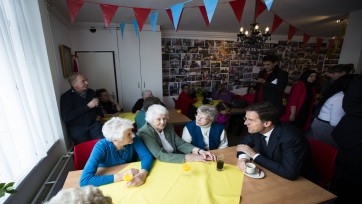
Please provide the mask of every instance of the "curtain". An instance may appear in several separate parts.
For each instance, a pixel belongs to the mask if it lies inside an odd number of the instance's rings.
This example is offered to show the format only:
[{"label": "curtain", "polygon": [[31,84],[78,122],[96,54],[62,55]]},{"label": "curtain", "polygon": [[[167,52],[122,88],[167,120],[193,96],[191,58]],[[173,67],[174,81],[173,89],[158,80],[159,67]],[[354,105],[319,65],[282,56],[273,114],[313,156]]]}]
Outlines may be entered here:
[{"label": "curtain", "polygon": [[58,139],[62,132],[56,100],[44,38],[38,2],[33,0],[1,0],[0,6],[0,87],[0,182],[7,182],[14,181],[18,183],[36,166],[39,161],[47,155],[47,152]]}]

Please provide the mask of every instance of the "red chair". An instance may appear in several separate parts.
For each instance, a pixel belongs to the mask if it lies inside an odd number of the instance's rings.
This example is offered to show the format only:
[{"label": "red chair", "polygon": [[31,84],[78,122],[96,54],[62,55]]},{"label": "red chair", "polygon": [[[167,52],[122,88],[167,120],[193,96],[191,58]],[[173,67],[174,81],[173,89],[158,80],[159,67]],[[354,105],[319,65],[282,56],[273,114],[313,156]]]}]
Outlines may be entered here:
[{"label": "red chair", "polygon": [[308,138],[309,143],[313,159],[314,164],[316,168],[319,178],[321,179],[319,183],[320,186],[326,189],[329,189],[331,181],[333,177],[334,170],[336,157],[338,152],[338,149],[328,144],[319,141],[312,138]]},{"label": "red chair", "polygon": [[74,153],[73,157],[74,161],[74,170],[79,170],[83,169],[91,153],[94,146],[100,139],[95,139],[97,140],[93,140],[82,143],[79,144],[74,146]]}]

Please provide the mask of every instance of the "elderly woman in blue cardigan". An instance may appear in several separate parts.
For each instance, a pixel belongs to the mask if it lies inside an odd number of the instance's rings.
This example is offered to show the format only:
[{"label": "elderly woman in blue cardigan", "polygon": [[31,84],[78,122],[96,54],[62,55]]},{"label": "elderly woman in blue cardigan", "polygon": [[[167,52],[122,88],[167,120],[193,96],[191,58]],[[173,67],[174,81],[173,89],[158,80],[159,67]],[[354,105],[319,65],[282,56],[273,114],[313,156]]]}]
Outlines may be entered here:
[{"label": "elderly woman in blue cardigan", "polygon": [[[99,186],[111,183],[123,181],[123,174],[130,173],[133,175],[133,179],[127,183],[127,187],[133,187],[142,185],[144,183],[147,176],[152,167],[154,161],[153,157],[141,140],[132,132],[133,126],[131,120],[114,117],[103,125],[102,131],[105,137],[96,143],[81,175],[80,182],[80,186],[90,185]],[[135,155],[136,153],[141,161],[141,170],[135,169],[131,169],[125,172],[107,175],[96,175],[98,167],[110,167],[131,162]]]},{"label": "elderly woman in blue cardigan", "polygon": [[224,148],[228,146],[228,142],[225,130],[223,125],[214,122],[217,112],[216,108],[205,105],[201,105],[197,110],[196,119],[186,124],[183,130],[182,137],[183,140],[199,148],[207,150],[220,149]]}]

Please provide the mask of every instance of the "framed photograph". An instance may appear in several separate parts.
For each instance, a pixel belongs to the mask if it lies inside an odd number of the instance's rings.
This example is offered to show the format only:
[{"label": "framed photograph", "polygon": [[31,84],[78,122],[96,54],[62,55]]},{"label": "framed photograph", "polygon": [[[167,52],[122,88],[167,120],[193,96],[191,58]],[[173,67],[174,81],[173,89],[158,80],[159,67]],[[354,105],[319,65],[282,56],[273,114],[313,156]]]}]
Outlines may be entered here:
[{"label": "framed photograph", "polygon": [[67,78],[70,73],[73,72],[72,64],[71,49],[68,47],[64,45],[60,45],[61,63],[62,63],[63,75],[64,78]]}]

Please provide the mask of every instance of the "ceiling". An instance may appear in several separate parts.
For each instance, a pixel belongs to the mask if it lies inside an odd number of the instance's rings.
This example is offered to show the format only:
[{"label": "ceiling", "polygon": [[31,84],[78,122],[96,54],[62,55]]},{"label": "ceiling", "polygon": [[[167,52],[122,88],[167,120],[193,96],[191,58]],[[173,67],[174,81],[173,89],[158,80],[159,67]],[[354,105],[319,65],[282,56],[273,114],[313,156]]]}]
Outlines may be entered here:
[{"label": "ceiling", "polygon": [[[341,23],[337,24],[335,20],[348,18],[348,14],[353,11],[362,10],[362,0],[274,0],[270,11],[266,10],[258,17],[257,21],[262,28],[272,25],[274,13],[283,19],[283,23],[279,27],[273,34],[278,35],[287,35],[289,24],[297,28],[296,36],[300,36],[304,33],[311,35],[313,37],[331,37],[336,36],[341,27]],[[197,6],[205,5],[202,0],[195,0],[184,4],[184,10],[178,30],[189,31],[222,32],[231,33],[238,32],[240,27],[248,28],[253,19],[255,7],[255,0],[246,0],[244,11],[242,16],[241,23],[238,22],[228,2],[232,0],[219,0],[213,17],[209,27],[207,27]],[[161,30],[173,30],[173,26],[165,10],[167,8],[178,3],[187,2],[187,0],[84,0],[84,3],[75,20],[74,25],[85,23],[104,23],[102,12],[100,8],[99,3],[115,5],[120,6],[117,11],[111,23],[127,23],[132,24],[134,17],[133,9],[129,7],[149,8],[159,10],[157,24],[161,25]],[[56,9],[62,15],[69,20],[68,10],[66,4],[66,0],[47,0],[53,3],[52,9]],[[150,24],[148,19],[145,24]]]}]

